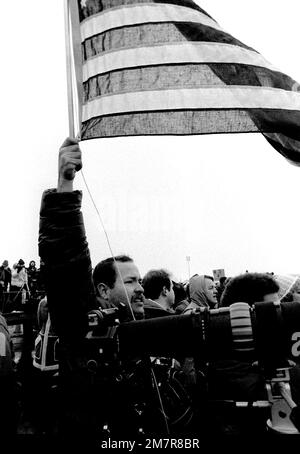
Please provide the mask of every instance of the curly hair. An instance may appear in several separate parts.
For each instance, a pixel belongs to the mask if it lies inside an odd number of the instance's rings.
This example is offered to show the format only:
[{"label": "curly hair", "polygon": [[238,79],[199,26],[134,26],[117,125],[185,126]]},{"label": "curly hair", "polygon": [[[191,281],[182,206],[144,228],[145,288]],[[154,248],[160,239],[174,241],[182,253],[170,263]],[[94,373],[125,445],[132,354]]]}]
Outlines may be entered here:
[{"label": "curly hair", "polygon": [[245,302],[252,306],[256,302],[263,301],[265,295],[279,292],[279,285],[271,275],[266,273],[244,273],[230,279],[226,285],[221,298],[221,306],[228,306],[236,302]]}]

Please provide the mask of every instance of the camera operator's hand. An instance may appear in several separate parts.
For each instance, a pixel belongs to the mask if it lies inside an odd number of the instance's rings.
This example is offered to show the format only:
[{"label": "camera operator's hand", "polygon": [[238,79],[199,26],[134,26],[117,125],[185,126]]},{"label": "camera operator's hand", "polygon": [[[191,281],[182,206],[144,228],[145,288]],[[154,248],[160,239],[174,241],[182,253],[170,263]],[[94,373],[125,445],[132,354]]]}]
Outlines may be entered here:
[{"label": "camera operator's hand", "polygon": [[75,177],[76,171],[79,171],[82,167],[81,152],[78,140],[73,138],[68,137],[63,143],[59,151],[58,174],[58,183],[57,192],[73,192],[73,181]]}]

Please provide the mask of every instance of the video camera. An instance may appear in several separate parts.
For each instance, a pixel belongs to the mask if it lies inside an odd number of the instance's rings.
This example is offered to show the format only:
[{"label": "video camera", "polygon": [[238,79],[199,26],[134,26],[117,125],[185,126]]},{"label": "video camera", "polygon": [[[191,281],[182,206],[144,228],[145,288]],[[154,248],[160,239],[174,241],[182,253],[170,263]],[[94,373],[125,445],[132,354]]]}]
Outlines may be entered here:
[{"label": "video camera", "polygon": [[152,356],[175,357],[199,357],[207,361],[223,359],[234,359],[244,361],[257,361],[265,378],[272,418],[269,422],[270,428],[281,433],[300,433],[299,409],[291,397],[289,382],[289,370],[291,365],[300,360],[300,304],[292,303],[255,303],[252,307],[245,303],[236,303],[228,307],[210,310],[203,308],[194,313],[120,323],[118,309],[103,310],[89,315],[90,324],[89,341],[94,342],[95,348],[106,361],[113,355],[115,358],[124,359],[147,355]]}]

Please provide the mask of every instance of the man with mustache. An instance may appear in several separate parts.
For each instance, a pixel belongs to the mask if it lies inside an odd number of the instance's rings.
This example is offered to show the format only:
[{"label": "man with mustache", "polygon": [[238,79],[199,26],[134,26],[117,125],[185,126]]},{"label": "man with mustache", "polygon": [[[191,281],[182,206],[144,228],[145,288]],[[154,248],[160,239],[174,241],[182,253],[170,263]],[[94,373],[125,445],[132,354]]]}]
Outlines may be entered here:
[{"label": "man with mustache", "polygon": [[141,277],[138,269],[134,262],[129,256],[123,255],[108,258],[98,263],[95,268],[93,274],[93,280],[97,295],[97,299],[101,308],[105,309],[114,307],[119,308],[122,315],[122,321],[128,321],[134,319],[139,319],[144,318],[144,290],[141,284]]},{"label": "man with mustache", "polygon": [[[110,322],[111,311],[99,311],[99,309],[118,309],[115,322],[120,323],[144,318],[144,291],[139,270],[131,258],[124,255],[109,258],[98,263],[93,272],[81,209],[82,193],[73,189],[73,182],[76,172],[82,167],[80,147],[76,139],[67,138],[59,150],[59,173],[57,189],[44,191],[40,213],[39,252],[44,265],[45,287],[53,327],[59,338],[59,367],[60,381],[58,433],[68,442],[86,441],[96,442],[106,437],[108,432],[124,439],[136,438],[144,433],[158,433],[168,422],[178,434],[186,430],[192,418],[189,399],[181,388],[175,390],[175,382],[169,382],[169,376],[161,366],[160,373],[166,377],[161,386],[160,393],[167,406],[162,410],[157,386],[153,386],[153,367],[149,356],[131,357],[120,360],[116,353],[117,341],[109,333],[115,332],[115,323]],[[98,315],[101,320],[98,327],[91,331],[89,324],[89,316],[91,312]],[[164,414],[168,413],[169,422]]]}]

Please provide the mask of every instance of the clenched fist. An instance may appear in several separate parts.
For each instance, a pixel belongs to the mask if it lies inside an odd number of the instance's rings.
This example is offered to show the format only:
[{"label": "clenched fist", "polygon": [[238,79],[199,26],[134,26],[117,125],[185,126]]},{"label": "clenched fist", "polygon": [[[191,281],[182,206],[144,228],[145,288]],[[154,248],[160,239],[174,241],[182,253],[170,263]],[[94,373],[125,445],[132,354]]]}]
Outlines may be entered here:
[{"label": "clenched fist", "polygon": [[78,140],[73,138],[68,137],[63,143],[59,151],[58,174],[58,192],[69,192],[73,190],[73,181],[75,177],[76,171],[79,171],[82,167],[81,151],[80,149]]}]

